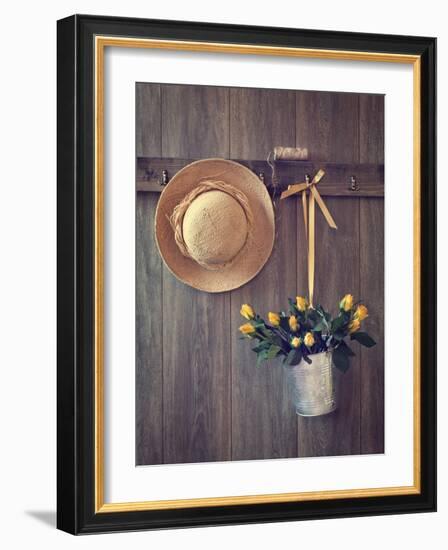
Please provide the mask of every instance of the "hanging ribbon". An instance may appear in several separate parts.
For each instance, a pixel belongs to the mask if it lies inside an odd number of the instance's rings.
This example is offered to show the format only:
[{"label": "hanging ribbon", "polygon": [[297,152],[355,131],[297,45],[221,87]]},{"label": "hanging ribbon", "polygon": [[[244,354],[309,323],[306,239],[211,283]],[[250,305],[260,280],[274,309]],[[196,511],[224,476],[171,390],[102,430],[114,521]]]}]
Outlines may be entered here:
[{"label": "hanging ribbon", "polygon": [[318,204],[329,226],[334,229],[338,229],[332,216],[317,189],[317,185],[325,175],[325,171],[321,168],[311,181],[289,185],[287,190],[282,193],[280,199],[284,199],[298,193],[302,194],[303,217],[306,237],[307,241],[308,265],[308,281],[309,303],[312,308],[313,305],[314,283],[315,261],[315,201]]}]

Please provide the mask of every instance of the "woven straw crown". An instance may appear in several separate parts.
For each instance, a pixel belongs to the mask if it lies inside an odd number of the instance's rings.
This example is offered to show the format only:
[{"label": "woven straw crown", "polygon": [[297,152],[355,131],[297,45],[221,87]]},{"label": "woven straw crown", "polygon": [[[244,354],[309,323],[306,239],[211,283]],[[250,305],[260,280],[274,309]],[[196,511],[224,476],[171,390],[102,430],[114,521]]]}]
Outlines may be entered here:
[{"label": "woven straw crown", "polygon": [[227,264],[233,260],[241,250],[247,239],[248,231],[248,224],[244,210],[235,198],[222,191],[216,190],[203,193],[192,202],[185,213],[182,228],[184,241],[189,251],[189,256],[205,267],[219,267]]}]

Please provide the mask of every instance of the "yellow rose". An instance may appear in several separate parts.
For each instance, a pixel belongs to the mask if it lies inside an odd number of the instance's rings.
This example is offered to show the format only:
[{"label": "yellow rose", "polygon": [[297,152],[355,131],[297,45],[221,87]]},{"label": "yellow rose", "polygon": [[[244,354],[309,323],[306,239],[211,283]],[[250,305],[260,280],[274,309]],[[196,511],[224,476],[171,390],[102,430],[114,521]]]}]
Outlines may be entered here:
[{"label": "yellow rose", "polygon": [[304,297],[298,296],[296,298],[296,305],[298,310],[303,312],[307,310],[308,304],[307,300]]},{"label": "yellow rose", "polygon": [[279,326],[280,322],[280,317],[277,313],[269,312],[268,314],[268,318],[271,325],[275,326]]},{"label": "yellow rose", "polygon": [[353,306],[353,296],[350,294],[346,294],[342,299],[339,304],[339,308],[347,312],[351,310]]},{"label": "yellow rose", "polygon": [[307,332],[304,338],[304,342],[306,346],[310,348],[311,347],[314,345],[315,341],[313,336],[311,332]]},{"label": "yellow rose", "polygon": [[292,314],[289,318],[289,326],[291,330],[291,331],[296,332],[298,329],[298,323],[297,318],[293,315]]},{"label": "yellow rose", "polygon": [[367,316],[368,318],[368,310],[366,306],[362,304],[359,304],[355,312],[354,317],[355,319],[359,319],[359,321],[363,321]]},{"label": "yellow rose", "polygon": [[248,304],[243,304],[241,307],[240,314],[245,318],[248,320],[250,320],[254,319],[255,315],[255,313],[252,307]]},{"label": "yellow rose", "polygon": [[355,332],[359,330],[361,325],[360,320],[356,318],[350,322],[348,329],[350,334]]},{"label": "yellow rose", "polygon": [[301,343],[301,339],[297,337],[294,337],[291,341],[291,345],[292,347],[297,348],[299,347]]},{"label": "yellow rose", "polygon": [[255,333],[255,328],[249,323],[247,323],[239,327],[239,329],[242,334],[249,335]]}]

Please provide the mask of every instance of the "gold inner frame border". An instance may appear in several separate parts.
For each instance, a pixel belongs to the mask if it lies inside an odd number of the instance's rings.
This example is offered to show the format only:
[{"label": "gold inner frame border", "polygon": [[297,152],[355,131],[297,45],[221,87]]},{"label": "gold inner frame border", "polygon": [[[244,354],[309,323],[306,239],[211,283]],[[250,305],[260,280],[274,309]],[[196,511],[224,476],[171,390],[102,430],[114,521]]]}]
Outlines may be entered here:
[{"label": "gold inner frame border", "polygon": [[[421,398],[420,375],[421,365],[420,336],[421,209],[421,56],[376,52],[366,52],[236,44],[190,41],[131,38],[108,36],[96,36],[94,42],[95,70],[95,112],[95,172],[94,177],[95,211],[95,260],[94,294],[95,298],[94,325],[95,329],[94,348],[94,391],[95,405],[94,437],[95,461],[94,469],[95,485],[94,507],[95,513],[103,513],[234,505],[309,501],[421,494],[421,427],[420,418]],[[148,501],[109,503],[104,502],[104,53],[106,47],[137,48],[219,53],[228,53],[374,62],[404,63],[413,65],[413,247],[414,254],[413,279],[414,323],[413,328],[414,342],[413,365],[413,485],[407,486],[269,494]]]}]

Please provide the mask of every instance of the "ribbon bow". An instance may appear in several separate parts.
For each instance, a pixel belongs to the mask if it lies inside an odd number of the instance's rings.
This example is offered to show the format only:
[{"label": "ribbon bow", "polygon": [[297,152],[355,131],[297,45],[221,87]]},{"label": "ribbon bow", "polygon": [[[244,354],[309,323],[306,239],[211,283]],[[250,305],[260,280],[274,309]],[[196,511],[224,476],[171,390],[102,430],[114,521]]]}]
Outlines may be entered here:
[{"label": "ribbon bow", "polygon": [[[315,202],[317,202],[329,226],[334,229],[337,229],[336,223],[323,200],[316,187],[325,174],[324,170],[320,169],[311,181],[289,185],[286,191],[282,193],[280,198],[283,199],[301,192],[302,196],[303,215],[305,230],[308,246],[308,281],[309,301],[311,308],[313,305],[314,282],[315,262]],[[309,191],[309,197],[307,197],[307,191]]]}]

